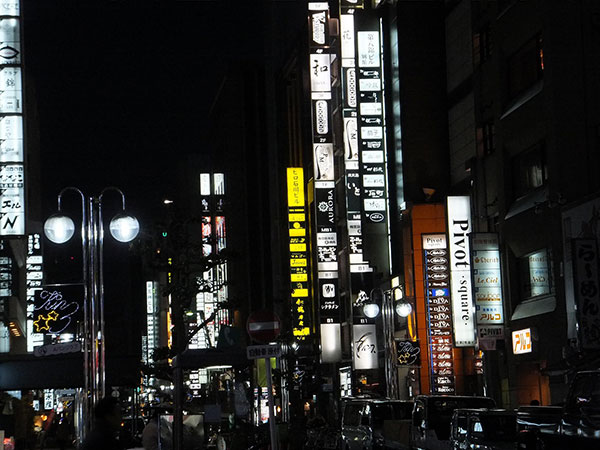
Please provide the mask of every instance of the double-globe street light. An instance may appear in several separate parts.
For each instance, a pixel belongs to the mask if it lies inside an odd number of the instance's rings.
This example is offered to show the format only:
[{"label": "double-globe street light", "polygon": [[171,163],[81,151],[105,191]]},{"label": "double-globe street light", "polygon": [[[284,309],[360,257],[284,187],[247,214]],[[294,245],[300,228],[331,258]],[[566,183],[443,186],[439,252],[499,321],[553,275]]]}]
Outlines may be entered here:
[{"label": "double-globe street light", "polygon": [[413,309],[411,303],[405,299],[402,287],[398,285],[388,290],[384,291],[379,288],[372,289],[362,307],[364,316],[374,320],[382,311],[382,320],[384,340],[386,388],[386,396],[389,398],[397,398],[398,394],[398,383],[395,368],[394,310],[399,317],[406,318],[411,314]]},{"label": "double-globe street light", "polygon": [[125,243],[133,240],[139,232],[139,223],[136,218],[125,213],[125,197],[122,191],[115,187],[105,187],[98,196],[86,197],[80,189],[73,187],[65,187],[58,195],[58,211],[47,219],[44,224],[44,234],[52,243],[63,244],[70,240],[75,232],[75,222],[61,211],[62,196],[69,191],[74,191],[81,196],[82,216],[81,230],[83,261],[83,278],[85,297],[84,304],[83,339],[84,361],[84,392],[80,411],[83,425],[79,430],[79,438],[83,439],[90,428],[94,407],[105,394],[105,359],[104,302],[103,248],[104,236],[104,226],[102,218],[102,201],[106,192],[113,191],[121,195],[122,211],[113,217],[109,226],[110,233],[117,241]]}]

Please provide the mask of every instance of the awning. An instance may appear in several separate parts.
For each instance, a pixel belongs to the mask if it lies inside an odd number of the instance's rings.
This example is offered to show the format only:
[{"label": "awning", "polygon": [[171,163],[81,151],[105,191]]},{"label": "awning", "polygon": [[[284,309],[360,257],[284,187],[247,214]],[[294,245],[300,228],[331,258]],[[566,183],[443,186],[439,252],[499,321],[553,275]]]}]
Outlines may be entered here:
[{"label": "awning", "polygon": [[538,205],[542,204],[548,200],[548,188],[547,187],[540,189],[536,190],[512,203],[504,219],[507,220],[514,216],[523,212],[530,209],[534,208]]},{"label": "awning", "polygon": [[18,390],[84,387],[84,377],[83,356],[81,352],[75,353],[51,356],[37,357],[32,354],[22,355],[7,354],[2,356],[11,359],[0,360],[0,390]]},{"label": "awning", "polygon": [[553,296],[549,296],[538,299],[527,300],[517,305],[513,314],[512,315],[511,320],[517,320],[530,317],[552,312],[556,309],[556,298]]}]

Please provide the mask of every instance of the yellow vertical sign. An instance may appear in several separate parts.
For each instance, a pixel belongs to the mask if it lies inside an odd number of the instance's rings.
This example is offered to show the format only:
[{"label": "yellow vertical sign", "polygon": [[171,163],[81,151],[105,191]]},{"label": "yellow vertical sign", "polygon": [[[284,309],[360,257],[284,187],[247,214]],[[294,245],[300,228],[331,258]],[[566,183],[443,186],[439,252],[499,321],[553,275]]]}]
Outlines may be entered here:
[{"label": "yellow vertical sign", "polygon": [[296,338],[301,340],[310,334],[310,318],[309,313],[311,309],[307,304],[309,300],[309,283],[307,263],[308,259],[306,229],[306,221],[303,168],[298,167],[289,167],[287,171],[288,205],[288,212],[290,263],[291,303],[293,314],[293,334]]},{"label": "yellow vertical sign", "polygon": [[288,208],[302,207],[305,205],[304,190],[304,184],[303,169],[295,167],[288,167],[287,170],[288,201]]}]

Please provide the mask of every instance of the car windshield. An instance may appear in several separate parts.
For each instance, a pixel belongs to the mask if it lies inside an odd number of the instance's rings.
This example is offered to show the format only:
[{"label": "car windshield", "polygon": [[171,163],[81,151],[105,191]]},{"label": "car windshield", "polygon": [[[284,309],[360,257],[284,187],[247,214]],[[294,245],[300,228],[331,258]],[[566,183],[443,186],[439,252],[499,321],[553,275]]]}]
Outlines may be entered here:
[{"label": "car windshield", "polygon": [[347,404],[344,411],[343,421],[343,425],[356,426],[360,424],[361,411],[363,406],[360,404]]},{"label": "car windshield", "polygon": [[491,408],[495,407],[495,403],[493,399],[488,398],[474,397],[454,398],[451,397],[447,398],[434,398],[430,399],[428,416],[430,419],[430,424],[431,428],[435,429],[437,435],[439,439],[445,440],[449,439],[451,418],[454,410],[461,408]]},{"label": "car windshield", "polygon": [[481,418],[481,424],[485,438],[489,440],[508,441],[513,441],[517,438],[516,425],[516,417],[512,415],[488,415],[490,416],[483,415]]},{"label": "car windshield", "polygon": [[380,428],[385,420],[393,420],[394,418],[393,410],[391,404],[377,404],[372,406],[372,423],[374,428]]},{"label": "car windshield", "polygon": [[413,404],[412,402],[405,401],[401,402],[393,402],[392,405],[394,412],[394,417],[396,420],[411,419],[412,416]]}]

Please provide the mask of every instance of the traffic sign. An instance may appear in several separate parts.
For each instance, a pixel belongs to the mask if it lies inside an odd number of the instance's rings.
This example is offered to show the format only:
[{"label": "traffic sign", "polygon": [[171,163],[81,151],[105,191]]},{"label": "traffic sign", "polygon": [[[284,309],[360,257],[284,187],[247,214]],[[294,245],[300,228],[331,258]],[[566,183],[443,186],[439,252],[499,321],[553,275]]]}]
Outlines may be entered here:
[{"label": "traffic sign", "polygon": [[279,344],[270,344],[268,345],[256,345],[247,347],[247,355],[248,359],[257,359],[266,358],[277,357],[281,356],[281,349]]},{"label": "traffic sign", "polygon": [[252,340],[262,343],[268,343],[274,341],[280,334],[281,323],[279,317],[274,312],[266,310],[262,310],[250,314],[247,321],[247,331]]}]

